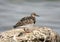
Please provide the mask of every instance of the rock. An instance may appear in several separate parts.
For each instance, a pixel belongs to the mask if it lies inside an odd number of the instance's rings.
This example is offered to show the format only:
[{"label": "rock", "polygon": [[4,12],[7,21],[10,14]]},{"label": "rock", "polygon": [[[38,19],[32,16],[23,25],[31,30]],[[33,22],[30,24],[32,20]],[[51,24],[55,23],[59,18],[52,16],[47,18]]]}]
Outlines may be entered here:
[{"label": "rock", "polygon": [[27,28],[22,27],[24,28],[22,28],[21,26],[20,28],[14,29],[8,31],[2,32],[0,34],[0,42],[60,42],[60,36],[55,32],[51,29],[46,27],[35,27],[29,28],[31,27]]}]

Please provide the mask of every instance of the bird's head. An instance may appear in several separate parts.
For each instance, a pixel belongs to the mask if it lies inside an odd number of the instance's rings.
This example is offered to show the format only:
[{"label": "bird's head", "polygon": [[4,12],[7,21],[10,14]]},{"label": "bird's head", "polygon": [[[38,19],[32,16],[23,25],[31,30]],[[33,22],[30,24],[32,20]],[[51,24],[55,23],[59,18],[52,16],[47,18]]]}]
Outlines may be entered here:
[{"label": "bird's head", "polygon": [[33,12],[34,13],[31,13],[32,18],[33,17],[37,17],[35,16],[39,17],[39,15],[37,15],[37,14]]}]

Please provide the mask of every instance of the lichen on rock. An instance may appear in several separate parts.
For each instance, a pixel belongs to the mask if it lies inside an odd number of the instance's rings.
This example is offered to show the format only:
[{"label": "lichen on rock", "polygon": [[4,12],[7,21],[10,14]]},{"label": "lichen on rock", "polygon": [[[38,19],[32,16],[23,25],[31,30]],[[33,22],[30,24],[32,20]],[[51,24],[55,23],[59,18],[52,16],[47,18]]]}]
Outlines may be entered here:
[{"label": "lichen on rock", "polygon": [[47,27],[35,27],[31,28],[20,28],[14,29],[0,33],[1,37],[0,35],[0,42],[60,42],[60,36],[55,32],[51,29]]}]

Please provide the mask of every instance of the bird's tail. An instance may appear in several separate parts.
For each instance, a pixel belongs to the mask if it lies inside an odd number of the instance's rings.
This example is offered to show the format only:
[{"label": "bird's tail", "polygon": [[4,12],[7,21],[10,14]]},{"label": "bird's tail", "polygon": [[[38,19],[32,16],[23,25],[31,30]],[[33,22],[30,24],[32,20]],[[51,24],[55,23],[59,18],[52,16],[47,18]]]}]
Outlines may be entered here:
[{"label": "bird's tail", "polygon": [[22,24],[20,20],[18,23],[15,23],[17,24],[12,27],[14,28],[18,28],[16,27],[22,26]]},{"label": "bird's tail", "polygon": [[14,24],[13,28],[19,27],[15,25]]}]

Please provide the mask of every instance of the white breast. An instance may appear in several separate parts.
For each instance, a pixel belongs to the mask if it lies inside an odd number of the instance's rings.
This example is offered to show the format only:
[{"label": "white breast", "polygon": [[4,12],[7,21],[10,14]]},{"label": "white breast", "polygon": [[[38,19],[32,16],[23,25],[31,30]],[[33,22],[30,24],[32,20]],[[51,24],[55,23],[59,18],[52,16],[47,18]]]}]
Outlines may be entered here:
[{"label": "white breast", "polygon": [[25,25],[19,27],[31,28],[35,25],[33,24],[29,24]]}]

